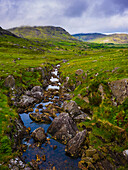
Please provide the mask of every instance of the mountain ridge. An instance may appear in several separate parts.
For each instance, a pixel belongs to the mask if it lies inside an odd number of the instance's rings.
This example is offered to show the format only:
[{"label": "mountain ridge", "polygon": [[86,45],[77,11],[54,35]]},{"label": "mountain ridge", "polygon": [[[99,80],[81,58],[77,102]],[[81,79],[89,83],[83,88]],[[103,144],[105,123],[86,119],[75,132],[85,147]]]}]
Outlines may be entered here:
[{"label": "mountain ridge", "polygon": [[128,42],[128,34],[124,33],[115,33],[107,35],[102,33],[80,33],[76,34],[73,34],[71,35],[78,39],[86,42],[102,43],[107,43],[122,44],[127,44]]},{"label": "mountain ridge", "polygon": [[8,31],[9,31],[14,34],[18,36],[23,38],[34,39],[55,39],[58,38],[56,39],[68,40],[66,39],[70,40],[74,40],[75,38],[69,34],[66,30],[60,27],[50,26],[32,26],[34,27],[28,26],[24,26],[20,27],[16,27],[8,29]]}]

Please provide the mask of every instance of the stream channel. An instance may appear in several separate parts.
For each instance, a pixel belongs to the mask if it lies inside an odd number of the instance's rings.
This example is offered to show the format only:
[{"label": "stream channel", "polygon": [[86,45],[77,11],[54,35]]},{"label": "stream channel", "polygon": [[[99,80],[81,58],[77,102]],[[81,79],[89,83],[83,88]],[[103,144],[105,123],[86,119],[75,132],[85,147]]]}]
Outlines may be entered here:
[{"label": "stream channel", "polygon": [[[49,169],[63,170],[67,169],[68,170],[78,170],[78,163],[80,160],[80,158],[74,159],[70,157],[65,154],[65,145],[64,145],[53,139],[50,135],[51,134],[47,134],[47,139],[45,143],[44,143],[40,146],[35,146],[35,142],[34,142],[33,138],[31,138],[28,140],[27,141],[25,137],[22,141],[22,145],[23,144],[27,145],[27,149],[24,151],[22,156],[26,163],[30,162],[37,159],[37,155],[40,155],[38,156],[43,157],[45,154],[46,160],[40,160],[38,163],[39,169]],[[44,101],[44,98],[41,103],[35,104],[33,112],[29,112],[28,114],[24,113],[20,114],[22,120],[24,124],[27,128],[30,127],[31,129],[30,134],[36,129],[40,127],[44,128],[46,134],[47,132],[47,130],[51,123],[49,124],[40,123],[34,122],[30,119],[29,114],[31,113],[35,113],[35,111],[38,107],[38,105],[42,104],[43,106],[43,108],[38,110],[40,114],[42,113],[41,111],[46,109],[46,106],[51,103],[53,103],[53,100],[58,99],[55,104],[59,106],[60,107],[62,107],[63,104],[64,103],[59,100],[59,96],[53,96],[52,99],[49,95],[49,101],[47,102]],[[52,77],[51,75],[50,83],[46,89],[47,92],[49,89],[53,89],[58,91],[60,89],[59,74],[58,72],[60,65],[57,65],[51,73]],[[51,120],[54,120],[52,119],[54,118],[50,117]],[[58,116],[59,114],[60,113],[55,114]],[[55,86],[54,84],[55,82]]]}]

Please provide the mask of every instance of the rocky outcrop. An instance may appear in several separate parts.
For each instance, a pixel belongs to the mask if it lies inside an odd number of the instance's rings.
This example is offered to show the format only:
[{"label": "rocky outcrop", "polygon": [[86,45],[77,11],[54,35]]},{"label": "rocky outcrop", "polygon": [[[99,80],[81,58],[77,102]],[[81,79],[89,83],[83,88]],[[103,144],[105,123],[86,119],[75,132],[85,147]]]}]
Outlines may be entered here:
[{"label": "rocky outcrop", "polygon": [[85,130],[81,132],[79,132],[74,136],[76,137],[74,137],[70,140],[66,146],[65,151],[73,157],[77,157],[81,155],[79,155],[82,148],[82,146],[86,138],[87,131]]},{"label": "rocky outcrop", "polygon": [[33,137],[35,141],[43,143],[46,139],[46,137],[44,129],[41,127],[40,127],[36,129],[32,132],[32,137]]},{"label": "rocky outcrop", "polygon": [[7,133],[7,135],[9,138],[12,144],[12,148],[13,150],[17,150],[17,146],[21,143],[21,141],[26,133],[28,132],[26,131],[27,129],[24,125],[20,117],[19,116],[17,120],[17,118],[15,119],[10,119],[10,124],[6,127],[10,129],[10,131],[11,132]]},{"label": "rocky outcrop", "polygon": [[54,119],[52,123],[48,129],[48,133],[49,133],[56,139],[63,143],[66,143],[72,138],[76,135],[76,133],[78,130],[76,125],[72,119],[68,114],[69,113],[62,112],[64,113],[62,113],[57,117]]},{"label": "rocky outcrop", "polygon": [[31,91],[26,91],[25,93],[26,95],[21,96],[20,102],[18,103],[20,108],[25,108],[34,104],[35,102],[40,101],[43,99],[43,90],[40,86],[36,86],[34,87],[33,87]]},{"label": "rocky outcrop", "polygon": [[15,80],[13,76],[11,75],[9,75],[5,80],[4,85],[5,87],[14,88],[15,86]]},{"label": "rocky outcrop", "polygon": [[32,97],[25,95],[24,94],[21,98],[20,102],[19,103],[19,107],[24,108],[25,108],[35,103],[36,101],[36,99]]},{"label": "rocky outcrop", "polygon": [[71,118],[77,117],[77,116],[81,114],[81,112],[78,107],[78,106],[75,101],[72,101],[72,99],[69,103],[65,102],[64,103],[63,105],[64,111],[68,112]]},{"label": "rocky outcrop", "polygon": [[122,104],[124,100],[128,97],[128,79],[124,79],[120,80],[114,81],[108,83],[110,88],[111,88],[112,93],[117,100],[119,104]]}]

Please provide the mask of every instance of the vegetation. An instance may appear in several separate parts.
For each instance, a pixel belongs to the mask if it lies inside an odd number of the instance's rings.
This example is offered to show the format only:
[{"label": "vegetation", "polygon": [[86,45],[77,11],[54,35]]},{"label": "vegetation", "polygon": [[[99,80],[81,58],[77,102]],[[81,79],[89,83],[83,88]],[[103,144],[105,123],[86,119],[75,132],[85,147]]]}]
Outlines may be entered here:
[{"label": "vegetation", "polygon": [[128,34],[113,34],[109,35],[98,33],[90,33],[86,34],[74,34],[73,36],[78,39],[86,42],[101,43],[105,43],[120,44],[127,44],[128,42]]},{"label": "vegetation", "polygon": [[[9,95],[10,89],[4,85],[6,77],[12,74],[16,81],[16,87],[24,90],[36,85],[41,85],[40,74],[37,70],[33,73],[28,71],[32,68],[42,67],[49,67],[49,69],[56,64],[61,63],[61,76],[64,82],[68,76],[69,78],[68,84],[70,88],[75,84],[75,90],[71,92],[74,95],[73,100],[75,100],[84,112],[88,114],[91,118],[84,122],[78,124],[78,128],[82,130],[85,127],[92,130],[88,138],[91,145],[96,148],[105,147],[117,152],[121,152],[128,148],[128,112],[127,108],[128,102],[127,97],[121,106],[117,101],[116,98],[112,98],[112,92],[108,85],[108,82],[128,78],[128,45],[98,44],[81,42],[71,37],[67,32],[60,28],[46,27],[42,28],[42,27],[23,27],[21,28],[9,29],[14,33],[25,38],[20,38],[5,31],[0,34],[0,110],[0,156],[0,163],[5,162],[12,156],[11,144],[9,139],[6,134],[10,129],[6,126],[10,124],[10,118],[13,119],[18,116],[14,107],[10,105]],[[77,75],[76,72],[78,69],[83,69],[83,75]],[[99,87],[101,84],[104,95]],[[67,59],[66,63],[62,62]],[[112,103],[116,102],[117,106]]]}]

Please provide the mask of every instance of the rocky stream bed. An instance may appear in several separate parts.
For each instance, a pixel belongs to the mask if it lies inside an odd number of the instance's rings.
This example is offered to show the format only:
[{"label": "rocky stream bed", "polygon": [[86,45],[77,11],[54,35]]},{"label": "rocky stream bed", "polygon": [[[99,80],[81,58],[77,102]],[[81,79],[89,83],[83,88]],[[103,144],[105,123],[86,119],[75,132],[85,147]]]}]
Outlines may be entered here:
[{"label": "rocky stream bed", "polygon": [[[40,87],[35,87],[30,91],[25,92],[25,96],[24,94],[19,102],[22,107],[26,108],[26,106],[30,104],[35,102],[31,96],[42,100],[26,111],[25,108],[23,113],[20,113],[20,116],[28,132],[25,136],[22,141],[22,146],[21,144],[20,150],[22,153],[21,159],[23,160],[19,163],[18,158],[15,160],[11,160],[9,166],[11,169],[15,169],[17,165],[17,167],[21,169],[54,169],[52,170],[59,169],[69,169],[67,170],[74,169],[72,170],[78,169],[78,163],[80,160],[79,154],[81,145],[84,142],[86,134],[86,131],[78,132],[77,126],[73,119],[75,117],[81,114],[79,109],[77,105],[72,101],[69,105],[63,100],[71,99],[69,94],[63,92],[63,90],[60,85],[61,85],[59,78],[59,72],[58,72],[60,65],[58,65],[51,71],[51,77],[49,83],[45,91]],[[31,167],[25,166],[23,163],[29,163]],[[70,114],[63,112],[70,110]],[[23,164],[21,167],[20,164]]]},{"label": "rocky stream bed", "polygon": [[[19,150],[21,156],[14,159],[11,159],[8,166],[11,170],[18,169],[23,169],[28,170],[35,169],[61,170],[65,169],[69,170],[88,169],[110,169],[114,170],[121,165],[126,164],[127,160],[127,150],[122,153],[111,152],[111,149],[103,147],[99,150],[94,148],[89,142],[88,137],[91,129],[82,127],[83,131],[79,131],[76,124],[88,120],[92,119],[84,112],[78,106],[75,101],[72,101],[72,96],[67,92],[71,90],[67,88],[64,88],[68,85],[64,82],[63,87],[61,84],[61,79],[59,76],[59,71],[60,65],[57,65],[45,77],[44,71],[40,69],[43,76],[44,82],[43,86],[35,86],[31,88],[27,91],[23,92],[17,101],[12,98],[12,100],[18,108],[18,112],[20,116],[14,123],[16,124],[17,132],[13,137],[15,140],[13,147]],[[107,154],[115,161],[114,164],[107,160]],[[114,127],[119,133],[124,133],[121,128]],[[99,127],[102,122],[99,120],[96,125]],[[109,128],[110,124],[107,124],[107,128]],[[21,140],[22,137],[22,143],[20,146]],[[69,102],[65,101],[69,99]]]}]

